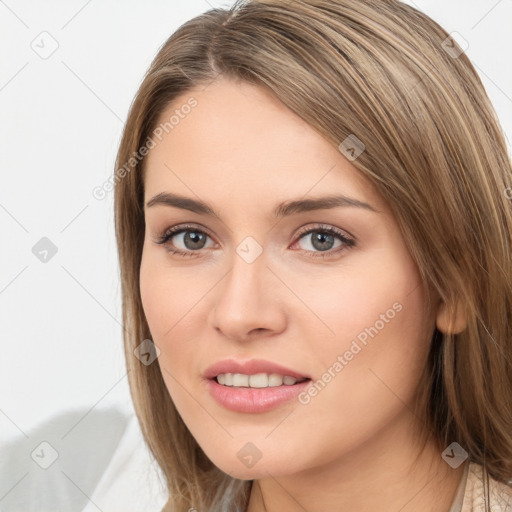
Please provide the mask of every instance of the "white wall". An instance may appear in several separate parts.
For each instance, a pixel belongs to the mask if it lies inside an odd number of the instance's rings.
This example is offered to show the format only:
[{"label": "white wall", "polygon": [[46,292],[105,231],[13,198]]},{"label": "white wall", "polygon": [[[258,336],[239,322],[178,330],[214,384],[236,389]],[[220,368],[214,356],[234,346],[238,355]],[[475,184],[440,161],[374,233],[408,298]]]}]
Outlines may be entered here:
[{"label": "white wall", "polygon": [[[100,0],[46,1],[8,0],[0,3],[0,168],[2,183],[0,190],[0,215],[2,234],[0,257],[0,430],[3,441],[27,433],[38,424],[63,410],[97,408],[115,404],[129,412],[131,408],[122,352],[120,294],[112,212],[112,193],[102,201],[93,198],[92,189],[101,184],[112,174],[116,149],[131,100],[144,73],[159,47],[181,23],[221,3],[203,0],[172,1]],[[458,31],[469,43],[467,54],[477,66],[507,134],[512,141],[512,67],[510,63],[512,4],[509,0],[416,0],[414,4],[442,24],[449,32]],[[31,248],[44,236],[57,246],[57,253],[45,264],[35,257]],[[32,47],[45,56],[58,43],[58,48],[49,58],[41,58]]]}]

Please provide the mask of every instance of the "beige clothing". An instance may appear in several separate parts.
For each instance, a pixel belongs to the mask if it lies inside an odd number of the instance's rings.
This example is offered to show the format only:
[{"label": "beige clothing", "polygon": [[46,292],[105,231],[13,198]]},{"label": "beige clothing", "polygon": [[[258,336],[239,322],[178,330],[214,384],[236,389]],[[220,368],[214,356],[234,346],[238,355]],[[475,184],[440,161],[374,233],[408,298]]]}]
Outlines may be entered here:
[{"label": "beige clothing", "polygon": [[[483,467],[473,462],[467,462],[466,466],[453,503],[449,512],[486,512]],[[495,480],[489,476],[489,509],[493,512],[512,512],[512,485],[507,485]]]}]

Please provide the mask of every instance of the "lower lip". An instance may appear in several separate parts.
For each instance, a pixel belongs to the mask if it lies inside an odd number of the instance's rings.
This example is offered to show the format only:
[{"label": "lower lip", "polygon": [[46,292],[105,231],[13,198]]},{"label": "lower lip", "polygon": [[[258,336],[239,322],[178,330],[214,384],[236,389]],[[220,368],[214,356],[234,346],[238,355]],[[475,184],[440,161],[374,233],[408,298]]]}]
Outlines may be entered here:
[{"label": "lower lip", "polygon": [[230,387],[219,384],[214,379],[208,379],[207,384],[208,390],[212,396],[219,404],[228,409],[236,412],[251,413],[260,413],[272,410],[298,396],[311,381],[307,380],[303,382],[292,385],[284,385],[272,387],[260,388],[244,388]]}]

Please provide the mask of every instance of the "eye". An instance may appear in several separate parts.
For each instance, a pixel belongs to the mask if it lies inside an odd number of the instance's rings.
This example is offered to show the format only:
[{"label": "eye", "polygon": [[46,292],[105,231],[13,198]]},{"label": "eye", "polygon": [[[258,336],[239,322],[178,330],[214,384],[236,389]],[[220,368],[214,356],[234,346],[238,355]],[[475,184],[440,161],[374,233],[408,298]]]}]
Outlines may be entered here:
[{"label": "eye", "polygon": [[312,253],[311,257],[328,257],[355,246],[355,241],[333,226],[325,226],[321,225],[313,228],[306,228],[299,233],[299,239],[294,245],[304,242],[301,248],[306,251]]},{"label": "eye", "polygon": [[[355,240],[349,237],[333,226],[317,225],[318,226],[303,229],[299,232],[298,239],[292,246],[303,243],[300,248],[312,257],[320,257],[327,258],[355,246]],[[177,225],[169,228],[157,238],[156,244],[166,245],[166,249],[169,253],[185,257],[192,257],[199,256],[202,249],[209,248],[215,244],[207,231],[196,226],[192,225]],[[210,239],[213,243],[207,246],[208,239]]]},{"label": "eye", "polygon": [[166,250],[172,254],[176,254],[182,256],[196,256],[193,253],[209,247],[206,243],[208,238],[211,239],[207,232],[194,226],[185,225],[169,227],[156,241],[157,244],[167,245]]}]

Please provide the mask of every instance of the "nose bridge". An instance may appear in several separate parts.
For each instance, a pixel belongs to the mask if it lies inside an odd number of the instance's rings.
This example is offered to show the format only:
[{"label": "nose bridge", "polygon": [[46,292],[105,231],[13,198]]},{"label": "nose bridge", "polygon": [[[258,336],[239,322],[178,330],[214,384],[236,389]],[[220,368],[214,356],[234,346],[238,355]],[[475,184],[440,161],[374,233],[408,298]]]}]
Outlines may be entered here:
[{"label": "nose bridge", "polygon": [[260,254],[256,256],[253,249],[245,247],[246,251],[240,255],[240,246],[244,247],[240,244],[237,248],[232,260],[232,265],[231,270],[226,278],[218,304],[228,306],[233,315],[238,314],[248,318],[248,312],[256,310],[266,297],[262,296],[264,292],[263,284],[269,277],[264,275],[269,273],[264,256]]},{"label": "nose bridge", "polygon": [[273,331],[282,329],[284,324],[284,313],[276,301],[275,286],[269,281],[274,277],[267,267],[267,259],[260,244],[248,236],[237,246],[232,259],[232,267],[218,289],[218,294],[213,313],[213,324],[227,336],[236,339],[244,339],[252,330],[263,329]]},{"label": "nose bridge", "polygon": [[241,303],[251,304],[257,302],[261,294],[261,285],[266,279],[265,274],[269,272],[266,266],[267,260],[267,252],[265,252],[263,247],[253,236],[247,236],[236,246],[231,260],[232,264],[232,268],[227,280],[228,281],[225,292],[228,294],[240,295]]}]

